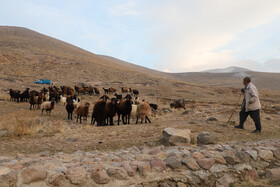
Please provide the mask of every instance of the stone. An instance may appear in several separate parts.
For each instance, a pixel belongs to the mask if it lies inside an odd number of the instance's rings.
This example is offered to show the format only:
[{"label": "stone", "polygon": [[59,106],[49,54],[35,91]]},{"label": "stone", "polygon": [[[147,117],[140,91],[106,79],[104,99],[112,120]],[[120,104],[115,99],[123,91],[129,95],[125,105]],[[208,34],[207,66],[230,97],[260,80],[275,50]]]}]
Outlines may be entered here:
[{"label": "stone", "polygon": [[49,178],[48,183],[54,186],[66,186],[68,185],[69,187],[69,182],[64,176],[64,174],[60,173],[53,173],[47,178]]},{"label": "stone", "polygon": [[160,187],[170,187],[170,186],[166,181],[165,183],[161,183],[157,186]]},{"label": "stone", "polygon": [[106,184],[108,183],[110,179],[107,173],[105,173],[101,170],[100,169],[96,169],[92,174],[91,177],[94,181],[95,183],[100,184]]},{"label": "stone", "polygon": [[186,145],[190,144],[191,140],[191,131],[188,129],[181,129],[169,128],[165,128],[163,131],[162,141],[163,145],[168,146],[179,146]]},{"label": "stone", "polygon": [[193,154],[192,152],[192,157],[195,159],[201,159],[205,158],[205,156],[199,152],[194,152]]},{"label": "stone", "polygon": [[275,158],[279,160],[280,158],[280,149],[276,149],[278,150],[274,150],[273,153]]},{"label": "stone", "polygon": [[177,187],[187,187],[186,184],[182,183],[183,182],[178,182],[177,185]]},{"label": "stone", "polygon": [[197,140],[198,144],[214,144],[218,143],[218,138],[216,133],[208,132],[204,132],[200,133],[197,137]]},{"label": "stone", "polygon": [[66,141],[69,142],[75,142],[79,139],[75,138],[67,138]]},{"label": "stone", "polygon": [[280,168],[275,168],[267,170],[266,175],[266,179],[267,177],[270,181],[277,182],[277,183],[280,182]]},{"label": "stone", "polygon": [[218,121],[217,118],[213,117],[211,117],[206,120],[208,121]]},{"label": "stone", "polygon": [[162,159],[164,159],[168,157],[168,153],[164,152],[162,152],[158,154],[157,157],[157,158]]},{"label": "stone", "polygon": [[259,169],[257,171],[258,176],[262,178],[263,177],[265,177],[266,173],[266,171]]},{"label": "stone", "polygon": [[163,161],[166,163],[166,166],[171,168],[172,169],[177,169],[181,167],[181,163],[180,162],[177,158],[178,157],[172,156],[169,157]]},{"label": "stone", "polygon": [[227,164],[227,161],[221,156],[215,156],[215,158],[214,158],[216,163],[223,164],[223,165]]},{"label": "stone", "polygon": [[152,156],[147,154],[139,154],[135,156],[136,160],[143,161],[150,161],[152,158]]},{"label": "stone", "polygon": [[262,170],[268,168],[270,165],[270,163],[266,161],[260,160],[256,161],[252,161],[250,162],[253,167],[259,170],[260,168]]},{"label": "stone", "polygon": [[258,157],[258,155],[257,151],[253,150],[247,150],[246,153],[248,153],[251,157],[252,158],[256,161]]},{"label": "stone", "polygon": [[38,154],[42,157],[46,157],[50,156],[50,152],[48,151],[43,151],[45,152],[41,152]]},{"label": "stone", "polygon": [[226,177],[222,177],[216,180],[216,187],[229,187],[229,182]]},{"label": "stone", "polygon": [[254,181],[258,179],[258,174],[256,170],[257,169],[252,168],[254,169],[249,170],[246,175],[245,178],[252,180],[254,180]]},{"label": "stone", "polygon": [[242,151],[238,151],[237,153],[236,151],[236,156],[239,158],[240,162],[250,162],[251,158],[250,160],[250,155],[247,153]]},{"label": "stone", "polygon": [[0,186],[3,187],[13,187],[17,186],[18,176],[18,172],[16,171],[12,171],[4,175],[0,175]]},{"label": "stone", "polygon": [[21,172],[22,180],[23,184],[29,184],[33,182],[36,182],[45,180],[47,177],[47,173],[44,171],[39,170],[35,168],[29,167],[31,168],[27,168],[25,169]]},{"label": "stone", "polygon": [[10,173],[11,170],[9,168],[0,166],[0,176],[4,175],[8,175],[6,174]]},{"label": "stone", "polygon": [[259,152],[260,158],[266,161],[271,160],[273,160],[274,159],[273,152],[269,150],[260,150]]},{"label": "stone", "polygon": [[146,176],[151,170],[151,168],[150,163],[146,162],[140,162],[137,166],[139,172],[141,176]]},{"label": "stone", "polygon": [[127,164],[124,164],[122,167],[125,169],[129,177],[130,176],[131,177],[135,175],[137,170],[137,167],[135,167],[135,170],[131,165]]},{"label": "stone", "polygon": [[239,158],[234,155],[228,155],[230,154],[223,156],[223,157],[229,164],[234,165],[240,162]]},{"label": "stone", "polygon": [[189,156],[190,155],[190,151],[187,149],[186,149],[183,148],[178,151],[182,152],[185,156]]},{"label": "stone", "polygon": [[151,150],[148,154],[153,155],[157,155],[162,152],[161,151],[161,150],[158,149],[155,149]]},{"label": "stone", "polygon": [[224,176],[216,180],[216,187],[228,187],[232,184],[238,181],[239,179],[236,178],[232,175],[234,174],[225,174]]},{"label": "stone", "polygon": [[154,171],[163,172],[165,169],[166,171],[166,163],[163,161],[157,158],[155,158],[155,159],[150,162],[150,164],[153,172]]},{"label": "stone", "polygon": [[200,168],[195,159],[191,158],[186,158],[182,160],[181,159],[181,163],[184,165],[185,165],[190,169],[194,171],[196,171],[200,169]]},{"label": "stone", "polygon": [[85,181],[85,180],[87,173],[85,169],[83,168],[85,167],[80,166],[78,167],[72,167],[67,170],[66,173],[67,178],[71,181],[71,183],[79,185],[79,184],[83,184]]},{"label": "stone", "polygon": [[0,133],[0,137],[4,136],[10,131],[6,130],[1,130]]},{"label": "stone", "polygon": [[115,167],[111,168],[110,168],[106,170],[107,174],[111,177],[121,180],[125,180],[127,179],[127,175],[128,175],[125,169],[120,167],[119,168]]},{"label": "stone", "polygon": [[211,158],[205,158],[203,159],[198,159],[197,162],[200,167],[206,170],[209,170],[215,163],[215,159]]},{"label": "stone", "polygon": [[168,155],[168,157],[173,156],[174,156],[178,158],[179,158],[183,157],[184,154],[180,151],[176,149],[172,149],[167,151]]},{"label": "stone", "polygon": [[207,181],[208,179],[211,174],[208,170],[200,170],[193,173],[198,177],[199,177],[200,180]]},{"label": "stone", "polygon": [[210,168],[210,170],[212,173],[227,172],[228,172],[229,168],[225,165],[220,164],[216,164]]},{"label": "stone", "polygon": [[237,173],[242,174],[240,173],[246,170],[251,170],[252,168],[252,166],[248,164],[244,163],[242,163],[234,165],[234,167],[237,172]]}]

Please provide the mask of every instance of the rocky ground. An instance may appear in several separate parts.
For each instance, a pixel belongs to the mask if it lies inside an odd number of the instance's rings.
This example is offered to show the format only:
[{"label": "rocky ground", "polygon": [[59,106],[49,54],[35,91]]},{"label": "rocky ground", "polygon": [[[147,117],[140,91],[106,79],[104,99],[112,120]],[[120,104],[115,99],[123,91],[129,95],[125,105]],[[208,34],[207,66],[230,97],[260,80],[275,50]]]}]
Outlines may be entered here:
[{"label": "rocky ground", "polygon": [[0,186],[104,186],[166,186],[209,186],[241,186],[243,180],[250,180],[257,181],[258,179],[265,178],[270,181],[270,185],[280,185],[280,139],[251,142],[231,142],[227,144],[179,146],[167,147],[161,146],[153,147],[139,146],[141,147],[134,146],[130,148],[107,152],[99,151],[84,152],[79,150],[71,154],[60,152],[52,155],[49,151],[29,155],[21,154],[12,157],[4,156],[0,156]]}]

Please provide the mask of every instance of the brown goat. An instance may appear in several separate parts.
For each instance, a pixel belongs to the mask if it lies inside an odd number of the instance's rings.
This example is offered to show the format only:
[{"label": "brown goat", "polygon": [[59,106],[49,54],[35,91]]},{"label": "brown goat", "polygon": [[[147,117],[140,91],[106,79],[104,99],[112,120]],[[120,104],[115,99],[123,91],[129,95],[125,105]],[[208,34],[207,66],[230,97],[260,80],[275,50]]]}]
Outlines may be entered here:
[{"label": "brown goat", "polygon": [[113,121],[113,117],[116,115],[117,109],[117,100],[116,98],[112,98],[111,101],[107,101],[106,104],[105,117],[106,125],[108,125],[108,119],[110,119],[110,125],[112,126],[114,125]]},{"label": "brown goat", "polygon": [[152,111],[150,106],[148,102],[147,101],[143,101],[142,103],[141,101],[137,107],[136,114],[136,125],[138,122],[138,118],[140,118],[141,122],[142,123],[145,118],[145,122],[146,124],[148,119],[149,123],[151,123],[151,122],[148,117],[152,116],[151,115],[151,111]]},{"label": "brown goat", "polygon": [[80,123],[82,123],[81,118],[84,117],[87,121],[87,117],[89,112],[89,105],[90,105],[87,101],[87,103],[84,104],[86,105],[80,105],[77,109],[76,114],[77,112],[77,118],[76,122],[78,122],[78,118],[80,118]]},{"label": "brown goat", "polygon": [[116,89],[111,87],[110,89],[109,87],[109,94],[117,92],[116,91]]},{"label": "brown goat", "polygon": [[[118,122],[118,126],[119,124],[121,114],[122,116],[123,125],[124,124],[129,124],[131,109],[132,111],[132,104],[131,97],[132,99],[131,95],[127,94],[125,97],[125,100],[120,101],[117,105]],[[126,118],[126,120],[123,119]]]},{"label": "brown goat", "polygon": [[97,122],[97,126],[101,126],[105,124],[105,118],[106,106],[106,102],[108,98],[109,100],[109,97],[105,95],[103,95],[95,104],[93,108],[91,123],[91,125],[94,125],[95,121]]},{"label": "brown goat", "polygon": [[121,89],[122,93],[124,93],[128,92],[128,89],[123,87]]},{"label": "brown goat", "polygon": [[97,88],[95,87],[93,88],[96,95],[100,95],[100,90]]}]

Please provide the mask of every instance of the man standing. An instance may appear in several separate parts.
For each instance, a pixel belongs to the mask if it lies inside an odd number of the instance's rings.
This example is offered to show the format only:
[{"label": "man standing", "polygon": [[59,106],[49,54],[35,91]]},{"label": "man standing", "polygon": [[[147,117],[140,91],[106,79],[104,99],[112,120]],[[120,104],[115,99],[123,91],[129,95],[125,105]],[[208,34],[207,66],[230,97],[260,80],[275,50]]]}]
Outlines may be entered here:
[{"label": "man standing", "polygon": [[242,91],[244,95],[244,99],[242,104],[242,108],[240,112],[240,122],[238,126],[235,126],[235,128],[244,129],[244,123],[249,115],[253,120],[255,124],[256,130],[253,131],[253,133],[260,133],[261,131],[260,113],[261,103],[260,105],[259,95],[258,91],[254,84],[251,83],[251,79],[249,77],[245,77],[243,80],[243,83],[245,86],[246,87],[241,90]]}]

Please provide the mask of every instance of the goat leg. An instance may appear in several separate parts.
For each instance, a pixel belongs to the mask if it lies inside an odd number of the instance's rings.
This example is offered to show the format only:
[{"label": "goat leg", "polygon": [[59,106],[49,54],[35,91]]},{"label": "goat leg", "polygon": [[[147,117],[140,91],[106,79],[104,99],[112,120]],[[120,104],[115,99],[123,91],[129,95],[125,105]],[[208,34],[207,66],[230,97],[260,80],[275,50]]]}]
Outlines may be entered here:
[{"label": "goat leg", "polygon": [[120,114],[118,114],[118,126],[119,124],[120,118]]},{"label": "goat leg", "polygon": [[126,120],[125,122],[124,117],[126,116],[122,115],[122,120],[124,125],[126,124]]},{"label": "goat leg", "polygon": [[91,121],[91,125],[93,125],[95,121],[96,120],[93,121],[94,116],[92,115]]},{"label": "goat leg", "polygon": [[148,119],[149,123],[151,123],[151,122],[148,117],[149,116],[146,116],[145,121],[146,124]]},{"label": "goat leg", "polygon": [[130,114],[128,114],[127,117],[128,124],[130,124]]},{"label": "goat leg", "polygon": [[110,125],[113,126],[114,126],[113,119],[113,117],[110,117]]}]

